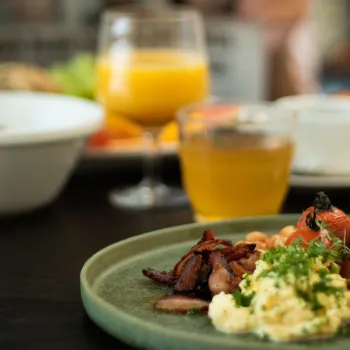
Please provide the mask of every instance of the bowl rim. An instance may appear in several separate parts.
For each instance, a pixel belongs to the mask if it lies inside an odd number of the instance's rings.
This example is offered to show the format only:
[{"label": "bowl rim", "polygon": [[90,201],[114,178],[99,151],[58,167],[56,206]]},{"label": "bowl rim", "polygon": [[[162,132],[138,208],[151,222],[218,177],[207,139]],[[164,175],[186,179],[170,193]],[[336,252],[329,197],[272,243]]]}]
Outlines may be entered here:
[{"label": "bowl rim", "polygon": [[103,123],[103,108],[99,103],[81,98],[60,94],[39,92],[17,91],[0,91],[0,99],[8,97],[11,98],[16,97],[20,98],[22,97],[36,99],[56,99],[56,101],[63,103],[68,101],[77,102],[83,105],[85,110],[90,109],[89,113],[86,113],[86,117],[83,122],[75,126],[69,126],[60,128],[58,131],[54,129],[48,131],[24,130],[12,130],[3,134],[0,132],[0,147],[17,146],[53,142],[89,136],[100,128]]}]

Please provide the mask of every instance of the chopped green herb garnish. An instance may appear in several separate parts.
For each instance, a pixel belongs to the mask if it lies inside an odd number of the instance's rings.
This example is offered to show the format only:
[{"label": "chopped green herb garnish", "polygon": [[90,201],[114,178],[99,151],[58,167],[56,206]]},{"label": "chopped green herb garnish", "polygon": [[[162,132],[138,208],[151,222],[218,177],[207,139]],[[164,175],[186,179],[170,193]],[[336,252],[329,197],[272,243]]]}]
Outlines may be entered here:
[{"label": "chopped green herb garnish", "polygon": [[304,291],[298,290],[297,288],[296,292],[299,298],[300,298],[306,302],[306,303],[310,304],[311,310],[316,311],[322,309],[323,307],[319,302],[316,295],[312,295]]},{"label": "chopped green herb garnish", "polygon": [[344,235],[343,240],[342,240],[334,235],[334,231],[329,230],[328,228],[328,224],[324,221],[320,222],[316,219],[316,223],[319,228],[325,232],[325,235],[328,240],[332,242],[332,247],[330,248],[326,248],[333,251],[333,253],[337,253],[338,262],[346,258],[350,258],[350,248],[348,247],[347,246],[345,242],[346,238],[346,231],[344,228]]},{"label": "chopped green herb garnish", "polygon": [[313,283],[312,290],[315,293],[319,293],[317,292],[323,293],[327,295],[333,295],[331,294],[338,295],[346,290],[344,288],[334,287],[329,284],[325,279],[323,279],[314,284]]},{"label": "chopped green herb garnish", "polygon": [[187,315],[193,315],[197,314],[198,310],[197,308],[194,308],[190,310],[187,312]]},{"label": "chopped green herb garnish", "polygon": [[304,326],[301,330],[301,333],[304,335],[308,334],[308,329],[305,327]]},{"label": "chopped green herb garnish", "polygon": [[[295,240],[294,243],[286,247],[282,246],[276,247],[271,249],[262,255],[261,259],[267,263],[271,268],[264,271],[260,274],[260,277],[265,277],[272,274],[278,277],[282,278],[288,275],[293,275],[297,278],[304,277],[309,277],[312,268],[313,260],[320,257],[322,258],[322,263],[331,263],[332,273],[339,273],[339,268],[335,263],[341,262],[344,257],[350,254],[350,249],[345,246],[342,240],[339,239],[330,232],[328,232],[327,237],[332,243],[332,247],[328,247],[323,243],[321,237],[310,241],[308,247],[304,248],[300,246],[301,240]],[[321,278],[325,277],[329,273],[325,268],[319,271]]]},{"label": "chopped green herb garnish", "polygon": [[330,267],[329,272],[332,274],[339,274],[340,272],[340,266],[336,264],[332,263]]},{"label": "chopped green herb garnish", "polygon": [[249,288],[251,285],[251,279],[249,278],[252,274],[251,272],[247,272],[244,276],[245,284],[246,288]]},{"label": "chopped green herb garnish", "polygon": [[236,289],[233,293],[233,297],[235,301],[237,307],[249,307],[253,298],[254,298],[255,294],[254,292],[253,292],[248,295],[243,294],[243,293]]},{"label": "chopped green herb garnish", "polygon": [[321,279],[325,278],[328,274],[329,276],[330,271],[326,268],[323,268],[319,270],[318,273]]}]

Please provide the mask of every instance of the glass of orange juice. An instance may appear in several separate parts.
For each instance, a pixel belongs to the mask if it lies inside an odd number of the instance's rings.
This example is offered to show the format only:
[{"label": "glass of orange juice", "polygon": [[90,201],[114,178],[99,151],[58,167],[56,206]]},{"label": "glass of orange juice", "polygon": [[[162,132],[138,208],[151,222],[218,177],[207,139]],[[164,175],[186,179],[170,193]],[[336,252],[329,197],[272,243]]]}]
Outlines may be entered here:
[{"label": "glass of orange juice", "polygon": [[246,105],[237,105],[230,103],[220,103],[214,102],[191,105],[180,110],[178,114],[178,123],[180,131],[180,154],[183,182],[191,202],[196,221],[212,221],[231,218],[274,214],[278,213],[285,197],[288,187],[293,150],[293,141],[296,122],[294,113],[268,104]]},{"label": "glass of orange juice", "polygon": [[112,192],[110,198],[112,203],[120,207],[141,208],[168,205],[178,201],[183,195],[182,191],[169,188],[157,180],[156,162],[159,157],[157,135],[162,126],[174,119],[178,109],[191,103],[206,100],[209,90],[208,65],[201,17],[195,10],[162,8],[156,9],[141,5],[107,12],[103,16],[99,42],[99,54],[97,72],[97,98],[111,114],[123,115],[143,127],[145,146],[145,172],[143,180],[136,186]]}]

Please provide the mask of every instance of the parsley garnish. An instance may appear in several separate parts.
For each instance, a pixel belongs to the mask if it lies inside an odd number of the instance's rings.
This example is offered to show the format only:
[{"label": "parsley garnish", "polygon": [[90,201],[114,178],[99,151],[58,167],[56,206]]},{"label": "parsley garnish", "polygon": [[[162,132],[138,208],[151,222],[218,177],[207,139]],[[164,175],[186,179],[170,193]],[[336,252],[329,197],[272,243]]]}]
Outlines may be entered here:
[{"label": "parsley garnish", "polygon": [[[350,255],[350,249],[346,247],[343,241],[338,238],[331,232],[326,230],[324,223],[317,223],[324,234],[323,238],[319,237],[311,241],[307,248],[300,246],[301,240],[297,240],[292,244],[286,247],[281,246],[273,248],[261,256],[261,259],[268,265],[266,269],[261,272],[258,278],[270,276],[278,281],[280,279],[288,280],[295,285],[297,295],[306,302],[310,304],[311,309],[315,311],[323,309],[323,305],[318,301],[317,294],[322,293],[329,295],[341,296],[345,289],[335,287],[330,284],[329,275],[335,273],[339,273],[340,268],[338,264],[345,257]],[[318,273],[320,280],[315,283],[311,284],[310,277],[313,272]],[[296,281],[303,280],[308,285],[306,289],[298,287]],[[324,266],[315,270],[314,264],[318,265],[317,260],[319,258]],[[327,238],[331,242],[331,246],[327,247],[321,239]]]},{"label": "parsley garnish", "polygon": [[341,262],[344,259],[349,259],[350,257],[350,249],[346,244],[346,231],[344,228],[344,235],[343,240],[342,240],[334,235],[334,231],[329,230],[328,228],[328,224],[324,221],[320,222],[316,220],[315,221],[320,230],[323,230],[327,239],[332,242],[332,247],[328,248],[327,249],[332,251],[334,255],[337,255],[335,261]]},{"label": "parsley garnish", "polygon": [[[299,245],[303,241],[300,239],[295,240],[294,243],[286,247],[281,246],[270,249],[269,251],[262,255],[261,259],[267,263],[271,268],[262,272],[260,277],[264,277],[272,274],[283,278],[289,274],[293,275],[297,278],[304,277],[309,277],[314,259],[321,257],[323,263],[331,263],[330,267],[331,273],[339,273],[339,266],[335,263],[339,263],[345,258],[350,257],[350,250],[341,239],[337,238],[331,231],[325,231],[325,236],[332,244],[329,248],[322,242],[322,238],[319,237],[309,242],[308,248],[304,248]],[[326,268],[319,271],[321,278],[325,277],[328,273]],[[326,224],[316,221],[320,228],[320,230],[326,230]]]},{"label": "parsley garnish", "polygon": [[336,264],[332,263],[329,269],[329,272],[332,274],[339,274],[340,272],[340,266]]},{"label": "parsley garnish", "polygon": [[314,293],[320,292],[325,294],[328,295],[333,295],[331,294],[337,295],[340,293],[344,292],[345,290],[344,288],[334,287],[328,284],[326,279],[321,279],[321,280],[314,284],[312,289]]},{"label": "parsley garnish", "polygon": [[187,312],[187,315],[195,315],[198,311],[198,309],[196,308],[194,308],[190,310]]},{"label": "parsley garnish", "polygon": [[232,294],[235,301],[237,307],[249,307],[253,298],[254,298],[255,294],[254,292],[253,292],[248,295],[243,294],[243,293],[236,289]]}]

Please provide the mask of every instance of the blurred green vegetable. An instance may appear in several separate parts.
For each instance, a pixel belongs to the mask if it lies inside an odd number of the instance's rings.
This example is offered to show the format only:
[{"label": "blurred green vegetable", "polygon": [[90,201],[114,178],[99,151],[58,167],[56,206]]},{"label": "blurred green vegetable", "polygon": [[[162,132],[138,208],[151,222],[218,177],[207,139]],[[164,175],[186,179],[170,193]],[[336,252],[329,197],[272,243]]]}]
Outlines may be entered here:
[{"label": "blurred green vegetable", "polygon": [[84,54],[78,54],[66,63],[58,63],[53,65],[49,70],[54,79],[60,86],[64,94],[80,97],[93,100],[95,98],[96,74],[95,70],[96,66],[94,56],[85,52]]}]

